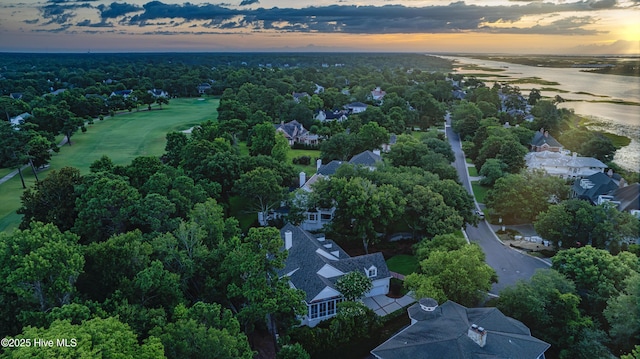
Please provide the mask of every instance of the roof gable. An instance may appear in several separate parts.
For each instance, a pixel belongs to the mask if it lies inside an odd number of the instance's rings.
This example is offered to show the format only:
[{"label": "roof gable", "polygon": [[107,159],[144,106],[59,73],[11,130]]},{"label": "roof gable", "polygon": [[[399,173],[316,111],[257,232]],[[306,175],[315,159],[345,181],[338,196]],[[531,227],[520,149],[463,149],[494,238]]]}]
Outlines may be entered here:
[{"label": "roof gable", "polygon": [[373,167],[377,163],[383,161],[380,155],[376,154],[369,150],[363,152],[353,156],[349,161],[350,164],[357,165],[361,165]]}]

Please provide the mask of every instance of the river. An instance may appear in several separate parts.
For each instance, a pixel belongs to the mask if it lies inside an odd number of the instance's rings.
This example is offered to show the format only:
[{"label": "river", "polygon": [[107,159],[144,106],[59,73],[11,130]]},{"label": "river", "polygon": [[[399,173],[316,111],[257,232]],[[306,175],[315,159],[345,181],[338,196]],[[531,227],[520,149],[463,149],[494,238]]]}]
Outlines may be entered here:
[{"label": "river", "polygon": [[[471,64],[490,69],[495,69],[500,71],[484,71],[480,69],[463,69],[454,67],[459,74],[477,74],[478,78],[486,82],[488,86],[493,86],[489,82],[506,81],[524,78],[539,78],[540,80],[557,82],[559,85],[544,85],[533,83],[516,84],[525,96],[533,88],[541,89],[546,88],[541,94],[546,97],[554,98],[557,94],[567,101],[558,106],[573,109],[575,113],[596,120],[598,125],[590,126],[590,128],[628,137],[632,143],[618,150],[614,158],[615,163],[628,170],[640,172],[640,78],[627,76],[609,75],[581,72],[579,68],[560,68],[538,67],[487,60],[453,56],[440,56],[447,59],[453,60],[460,64]],[[594,101],[623,101],[636,103],[633,105]]]}]

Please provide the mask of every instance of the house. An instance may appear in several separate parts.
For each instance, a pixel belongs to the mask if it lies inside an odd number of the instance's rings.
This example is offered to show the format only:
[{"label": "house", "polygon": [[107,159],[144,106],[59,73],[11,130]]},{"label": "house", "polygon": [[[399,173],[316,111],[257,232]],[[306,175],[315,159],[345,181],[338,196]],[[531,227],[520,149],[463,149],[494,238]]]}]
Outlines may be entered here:
[{"label": "house", "polygon": [[434,299],[424,298],[407,309],[411,324],[371,351],[374,357],[380,359],[414,359],[445,358],[449,359],[484,358],[519,358],[544,359],[550,344],[531,336],[530,330],[521,322],[505,315],[496,308],[467,308],[450,300],[440,305]]},{"label": "house", "polygon": [[341,110],[327,111],[321,110],[316,113],[316,114],[314,118],[322,122],[334,121],[338,121],[341,122],[347,119],[347,114],[349,113],[345,110]]},{"label": "house", "polygon": [[549,135],[548,131],[546,131],[542,128],[537,132],[535,133],[533,138],[531,142],[531,150],[537,152],[543,151],[562,152],[563,147],[556,139]]},{"label": "house", "polygon": [[382,151],[385,152],[390,152],[392,146],[396,144],[397,140],[397,135],[395,134],[390,134],[390,135],[388,143],[383,144],[382,147]]},{"label": "house", "polygon": [[24,113],[23,113],[10,119],[9,121],[14,127],[19,126],[23,123],[29,118],[33,116],[32,115],[26,112]]},{"label": "house", "polygon": [[154,89],[146,91],[151,94],[154,98],[163,97],[165,98],[169,96],[167,92],[161,89]]},{"label": "house", "polygon": [[304,126],[297,121],[294,120],[287,123],[282,122],[274,125],[276,132],[282,133],[289,142],[289,145],[292,146],[296,143],[308,145],[318,145],[318,135],[310,133]]},{"label": "house", "polygon": [[612,202],[617,205],[617,208],[621,211],[628,212],[640,218],[640,184],[636,183],[629,185],[624,185],[623,180],[619,187],[605,195],[599,196],[597,205],[606,202]]},{"label": "house", "polygon": [[381,102],[386,94],[386,92],[382,90],[381,89],[380,87],[376,87],[375,89],[371,91],[370,96],[370,98],[374,101],[376,101]]},{"label": "house", "polygon": [[587,177],[598,172],[604,172],[608,166],[595,158],[587,157],[580,157],[574,152],[572,156],[565,152],[560,152],[542,151],[540,152],[529,152],[525,157],[525,162],[528,169],[537,169],[545,171],[547,174],[559,177],[564,179],[581,178]]},{"label": "house", "polygon": [[300,103],[301,99],[310,97],[307,92],[300,92],[302,93],[293,92],[292,95],[293,99],[296,103]]},{"label": "house", "polygon": [[[346,163],[356,166],[364,166],[371,170],[375,170],[377,164],[382,161],[379,150],[365,151],[352,157],[350,161],[346,162],[342,161],[334,160],[323,166],[321,160],[317,160],[317,171],[312,177],[307,180],[304,172],[300,172],[300,187],[303,191],[312,192],[312,185],[322,178],[328,178],[337,172],[339,167]],[[314,208],[309,210],[304,213],[305,218],[300,225],[304,230],[320,230],[326,225],[330,223],[333,219],[336,207],[330,208]]]},{"label": "house", "polygon": [[197,86],[197,90],[200,95],[207,93],[210,89],[211,91],[211,84],[207,83],[202,83]]},{"label": "house", "polygon": [[51,95],[55,96],[65,92],[66,90],[67,89],[61,88],[62,89],[53,90],[53,88],[51,88],[51,90],[50,95]]},{"label": "house", "polygon": [[380,150],[376,150],[370,151],[368,150],[355,155],[349,160],[349,164],[356,166],[362,166],[367,167],[371,170],[375,170],[377,164],[382,161]]},{"label": "house", "polygon": [[121,96],[125,98],[127,98],[131,96],[133,92],[133,90],[121,90],[117,91],[113,91],[110,95],[111,96]]},{"label": "house", "polygon": [[278,274],[289,278],[290,285],[305,292],[305,303],[307,307],[307,314],[301,318],[301,324],[313,327],[321,321],[335,316],[337,312],[337,304],[345,299],[335,286],[336,282],[345,274],[356,271],[360,271],[372,280],[373,287],[364,297],[370,297],[387,294],[389,290],[390,273],[381,252],[354,257],[350,257],[345,251],[334,242],[324,237],[324,235],[316,236],[302,229],[291,224],[287,224],[281,229],[280,233],[288,253],[285,266]]},{"label": "house", "polygon": [[344,106],[344,108],[348,110],[351,114],[355,114],[363,112],[367,110],[368,105],[361,102],[354,102]]},{"label": "house", "polygon": [[590,203],[594,205],[598,204],[599,198],[601,196],[609,193],[618,188],[619,183],[610,176],[602,172],[598,172],[584,178],[576,179],[572,187],[572,197],[590,201]]}]

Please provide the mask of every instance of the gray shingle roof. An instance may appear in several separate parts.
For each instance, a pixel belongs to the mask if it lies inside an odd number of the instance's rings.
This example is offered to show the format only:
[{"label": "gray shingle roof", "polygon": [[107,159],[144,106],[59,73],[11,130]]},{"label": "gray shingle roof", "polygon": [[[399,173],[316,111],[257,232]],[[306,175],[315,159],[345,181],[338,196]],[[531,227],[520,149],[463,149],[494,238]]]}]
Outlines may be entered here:
[{"label": "gray shingle roof", "polygon": [[[426,312],[421,309],[419,302],[408,308],[409,316],[417,321],[370,352],[378,357],[386,359],[443,358],[451,359],[464,358],[536,358],[550,347],[549,344],[531,336],[528,328],[520,322],[506,316],[496,308],[467,308],[454,302],[447,301],[432,312]],[[487,332],[486,345],[482,348],[466,335],[472,323],[485,328]]]},{"label": "gray shingle roof", "polygon": [[640,183],[635,183],[615,190],[611,193],[616,201],[620,201],[620,211],[640,210]]},{"label": "gray shingle roof", "polygon": [[376,163],[381,162],[382,160],[381,156],[372,152],[372,151],[367,150],[352,157],[349,162],[350,164],[357,165],[371,166],[372,167],[376,165]]},{"label": "gray shingle roof", "polygon": [[[378,274],[374,279],[390,277],[390,273],[381,253],[370,254],[365,256],[351,257],[333,241],[327,239],[320,241],[312,234],[300,228],[289,223],[282,228],[280,234],[284,241],[286,231],[292,231],[292,244],[285,264],[285,268],[279,271],[278,275],[283,276],[290,273],[289,278],[292,284],[298,289],[303,290],[306,294],[305,301],[310,302],[326,287],[334,288],[334,283],[340,277],[326,278],[316,273],[327,264],[345,273],[356,269],[363,270],[373,265],[377,266]],[[338,255],[336,259],[330,259],[317,253],[318,249],[329,253],[337,251]],[[332,248],[327,248],[328,244]]]},{"label": "gray shingle roof", "polygon": [[337,169],[343,164],[343,161],[332,160],[332,161],[327,164],[320,167],[316,172],[325,176],[330,176],[336,173]]},{"label": "gray shingle roof", "polygon": [[604,173],[599,172],[582,179],[577,179],[573,184],[572,188],[579,198],[588,199],[593,203],[596,203],[599,195],[606,194],[618,188],[618,184],[611,178]]},{"label": "gray shingle roof", "polygon": [[557,140],[550,135],[546,136],[541,132],[539,131],[535,133],[533,138],[531,142],[532,145],[535,146],[539,147],[546,143],[551,147],[563,147]]}]

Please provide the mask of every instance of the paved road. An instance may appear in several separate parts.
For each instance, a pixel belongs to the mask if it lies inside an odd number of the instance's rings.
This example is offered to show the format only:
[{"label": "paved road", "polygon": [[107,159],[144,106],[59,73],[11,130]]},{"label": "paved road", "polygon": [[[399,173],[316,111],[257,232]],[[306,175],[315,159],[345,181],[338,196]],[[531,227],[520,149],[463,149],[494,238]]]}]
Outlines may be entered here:
[{"label": "paved road", "polygon": [[[502,244],[497,237],[488,223],[484,220],[479,223],[477,227],[468,225],[465,230],[471,242],[479,243],[486,256],[486,261],[496,272],[499,278],[499,282],[493,285],[491,293],[496,295],[503,289],[514,284],[521,279],[529,279],[538,268],[548,268],[549,264],[537,258],[522,253]],[[461,149],[460,137],[448,125],[445,132],[455,154],[455,163],[453,164],[457,171],[460,179],[463,185],[469,193],[473,194],[469,180],[464,154]],[[479,208],[477,202],[475,207]]]}]

